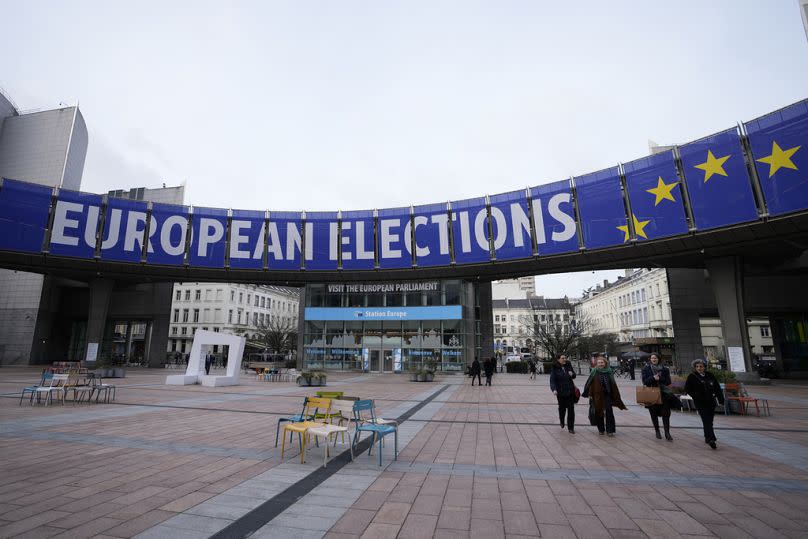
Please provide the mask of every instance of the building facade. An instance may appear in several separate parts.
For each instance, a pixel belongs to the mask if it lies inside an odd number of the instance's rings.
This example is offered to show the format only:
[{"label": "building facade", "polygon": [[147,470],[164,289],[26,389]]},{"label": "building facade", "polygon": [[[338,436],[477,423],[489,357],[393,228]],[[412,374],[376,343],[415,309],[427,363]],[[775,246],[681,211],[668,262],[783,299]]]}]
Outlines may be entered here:
[{"label": "building facade", "polygon": [[493,299],[492,304],[494,343],[497,354],[504,357],[519,354],[522,349],[529,349],[532,353],[536,353],[539,359],[549,359],[545,350],[536,347],[533,328],[537,325],[544,327],[555,325],[561,325],[563,332],[569,331],[570,322],[575,319],[575,308],[567,298],[553,299],[540,296],[528,299]]},{"label": "building facade", "polygon": [[427,367],[443,371],[461,371],[485,351],[491,349],[490,326],[480,321],[480,312],[490,308],[490,284],[449,279],[432,281],[345,283],[314,283],[305,286],[299,337],[302,367],[383,373],[398,372]]},{"label": "building facade", "polygon": [[[88,142],[88,133],[84,119],[77,106],[31,112],[19,111],[10,99],[0,92],[0,178],[12,179],[72,190],[80,190]],[[44,358],[48,344],[49,307],[42,302],[52,296],[51,288],[56,281],[39,274],[13,271],[0,269],[0,364],[28,364]]]},{"label": "building facade", "polygon": [[[249,284],[207,283],[174,283],[170,328],[167,352],[170,357],[187,354],[190,350],[193,338],[198,329],[242,335],[257,349],[260,338],[260,328],[270,325],[292,328],[297,332],[299,307],[299,290],[294,288]],[[213,353],[218,353],[216,346]]]}]

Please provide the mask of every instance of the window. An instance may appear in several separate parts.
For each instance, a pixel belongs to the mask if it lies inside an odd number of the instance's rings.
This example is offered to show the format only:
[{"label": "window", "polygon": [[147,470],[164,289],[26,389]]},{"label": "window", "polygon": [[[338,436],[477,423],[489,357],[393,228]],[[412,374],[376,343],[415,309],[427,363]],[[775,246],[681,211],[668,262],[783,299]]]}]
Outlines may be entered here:
[{"label": "window", "polygon": [[274,310],[275,306],[275,299],[272,299],[272,307]]},{"label": "window", "polygon": [[205,301],[210,301],[212,298],[212,289],[206,289],[205,292]]},{"label": "window", "polygon": [[221,302],[223,294],[223,289],[217,289],[216,292],[216,300]]},{"label": "window", "polygon": [[265,307],[265,297],[261,296],[260,299],[260,307],[263,308]]},{"label": "window", "polygon": [[247,302],[246,300],[247,305],[250,305],[251,298],[251,294],[247,294]]},{"label": "window", "polygon": [[262,327],[264,324],[264,313],[260,313],[259,316],[259,323]]},{"label": "window", "polygon": [[181,334],[183,335],[187,335],[187,327],[182,327],[181,330]]},{"label": "window", "polygon": [[761,337],[770,337],[770,327],[768,326],[760,326],[760,331]]},{"label": "window", "polygon": [[178,289],[176,292],[176,301],[180,301],[182,296],[182,291]]},{"label": "window", "polygon": [[234,299],[235,291],[231,290],[230,296],[230,300],[231,302],[235,300]]},{"label": "window", "polygon": [[189,316],[189,309],[183,309],[182,314],[182,322],[188,322]]},{"label": "window", "polygon": [[179,309],[174,309],[173,322],[177,323],[178,321],[179,323]]},{"label": "window", "polygon": [[172,335],[176,335],[178,333],[178,329],[175,325],[173,328],[172,326],[172,332],[171,330]]},{"label": "window", "polygon": [[644,287],[642,290],[641,288],[641,301],[645,302],[646,300],[646,291]]},{"label": "window", "polygon": [[218,333],[220,329],[219,327],[214,327],[213,331]]},{"label": "window", "polygon": [[495,315],[495,322],[499,322],[500,320],[500,319],[499,315]]},{"label": "window", "polygon": [[198,323],[199,321],[199,309],[193,309],[193,321],[194,323]]},{"label": "window", "polygon": [[201,290],[199,289],[198,288],[195,292],[195,299],[196,301],[200,301],[201,299]]},{"label": "window", "polygon": [[253,314],[253,325],[256,326],[258,325],[258,314],[259,313],[255,312]]},{"label": "window", "polygon": [[254,306],[257,307],[259,306],[259,296],[256,295],[254,298]]},{"label": "window", "polygon": [[232,324],[233,320],[233,311],[231,308],[228,313],[228,323]]},{"label": "window", "polygon": [[208,308],[204,309],[202,321],[206,323],[208,323],[212,321],[210,317],[210,310],[211,309]]},{"label": "window", "polygon": [[241,324],[242,316],[243,312],[242,309],[238,309],[237,314],[237,324]]},{"label": "window", "polygon": [[189,289],[185,291],[185,300],[188,301],[190,300],[190,293],[191,293],[190,289]]},{"label": "window", "polygon": [[648,318],[648,309],[649,308],[645,307],[643,309],[643,323],[648,323],[649,319]]},{"label": "window", "polygon": [[243,293],[241,292],[239,292],[239,304],[243,303]]}]

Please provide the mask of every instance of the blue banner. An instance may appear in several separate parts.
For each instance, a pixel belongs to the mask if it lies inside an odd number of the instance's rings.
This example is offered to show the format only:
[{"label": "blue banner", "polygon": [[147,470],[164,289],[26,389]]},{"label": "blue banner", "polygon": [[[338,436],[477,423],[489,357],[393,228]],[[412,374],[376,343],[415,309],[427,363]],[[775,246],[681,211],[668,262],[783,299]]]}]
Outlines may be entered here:
[{"label": "blue banner", "polygon": [[579,251],[579,247],[572,189],[569,179],[531,188],[530,192],[532,209],[535,226],[537,249],[540,256]]},{"label": "blue banner", "polygon": [[0,249],[37,253],[41,252],[48,220],[49,209],[54,188],[10,180],[4,180],[0,193]]},{"label": "blue banner", "polygon": [[404,268],[412,267],[410,207],[405,207],[384,209],[378,211],[378,240],[377,244],[379,256],[379,264],[381,269]]},{"label": "blue banner", "polygon": [[306,244],[305,269],[310,270],[335,270],[338,266],[338,212],[306,212],[305,239]]},{"label": "blue banner", "polygon": [[490,207],[492,223],[492,234],[496,260],[502,260],[528,258],[533,257],[533,245],[527,199],[526,190],[522,190],[490,196]]},{"label": "blue banner", "polygon": [[226,209],[194,207],[192,218],[192,238],[189,256],[189,262],[191,266],[213,267],[224,267],[228,213]]},{"label": "blue banner", "polygon": [[152,212],[150,221],[147,254],[147,262],[151,263],[169,265],[183,265],[187,238],[188,206],[160,204],[155,203],[152,207]]},{"label": "blue banner", "polygon": [[458,305],[452,306],[410,307],[374,307],[350,308],[305,307],[305,319],[318,321],[363,320],[377,321],[382,320],[458,320],[462,319],[462,307]]},{"label": "blue banner", "polygon": [[301,270],[302,235],[301,218],[301,212],[270,211],[268,226],[267,238],[268,270]]},{"label": "blue banner", "polygon": [[447,203],[436,203],[427,205],[415,206],[414,211],[413,222],[415,237],[416,264],[421,267],[442,266],[447,266],[451,264],[451,260]]},{"label": "blue banner", "polygon": [[755,165],[770,215],[779,215],[808,208],[808,99],[747,123],[745,125]]},{"label": "blue banner", "polygon": [[147,204],[141,201],[109,197],[105,217],[104,231],[102,235],[101,260],[107,260],[127,262],[141,262],[145,232],[147,213]]},{"label": "blue banner", "polygon": [[594,249],[624,244],[627,227],[626,211],[622,195],[618,167],[612,167],[574,179],[584,241],[585,246],[589,249]]},{"label": "blue banner", "polygon": [[93,258],[95,250],[102,196],[60,189],[54,215],[49,251],[52,255],[85,258]]},{"label": "blue banner", "polygon": [[705,230],[748,221],[756,220],[758,215],[737,129],[732,128],[679,147],[680,156],[695,224],[698,230]]},{"label": "blue banner", "polygon": [[367,270],[375,268],[374,234],[374,213],[370,210],[350,211],[342,213],[341,228],[341,238],[342,268],[348,270]]},{"label": "blue banner", "polygon": [[265,229],[266,215],[265,211],[247,210],[233,210],[230,227],[229,252],[229,264],[230,268],[247,269],[262,269],[264,265],[265,243]]},{"label": "blue banner", "polygon": [[[624,171],[634,227],[635,239],[644,240],[660,238],[687,233],[688,227],[684,208],[682,191],[677,174],[673,152],[669,151],[656,154],[624,164]],[[628,227],[623,241],[628,241]]]},{"label": "blue banner", "polygon": [[488,221],[487,210],[484,197],[451,202],[453,241],[455,260],[456,264],[463,264],[490,261],[491,257],[488,235]]}]

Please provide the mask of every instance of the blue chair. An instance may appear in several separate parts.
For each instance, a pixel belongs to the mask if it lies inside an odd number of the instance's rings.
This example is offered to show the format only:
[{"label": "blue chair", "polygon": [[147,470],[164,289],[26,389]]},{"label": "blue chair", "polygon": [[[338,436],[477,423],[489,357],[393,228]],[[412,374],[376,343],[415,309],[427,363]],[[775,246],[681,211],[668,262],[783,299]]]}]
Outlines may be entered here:
[{"label": "blue chair", "polygon": [[[281,423],[286,422],[296,423],[313,420],[315,415],[306,413],[308,401],[308,396],[304,400],[303,407],[301,413],[292,416],[279,418],[276,430],[276,438],[275,447],[277,447],[279,438],[280,428]],[[290,433],[290,441],[292,439]]]},{"label": "blue chair", "polygon": [[21,405],[23,399],[26,393],[30,393],[30,400],[32,404],[34,396],[37,392],[38,388],[45,385],[45,383],[50,381],[54,375],[52,371],[43,371],[39,384],[26,387],[22,389],[19,405]]},{"label": "blue chair", "polygon": [[379,465],[382,466],[382,443],[383,437],[389,434],[394,434],[394,460],[397,460],[397,425],[393,424],[379,424],[375,415],[374,405],[372,400],[359,400],[354,402],[353,409],[354,420],[356,424],[356,428],[352,445],[355,448],[361,437],[361,432],[370,432],[373,436],[368,455],[372,455],[372,450],[377,438],[379,443]]}]

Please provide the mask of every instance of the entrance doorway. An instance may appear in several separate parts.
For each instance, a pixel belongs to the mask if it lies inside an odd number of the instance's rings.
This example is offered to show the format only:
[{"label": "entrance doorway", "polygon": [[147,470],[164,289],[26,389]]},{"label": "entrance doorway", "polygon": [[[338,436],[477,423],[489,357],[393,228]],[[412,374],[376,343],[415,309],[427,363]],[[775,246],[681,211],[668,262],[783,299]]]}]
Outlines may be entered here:
[{"label": "entrance doorway", "polygon": [[383,372],[390,373],[394,371],[393,364],[393,350],[383,350]]}]

